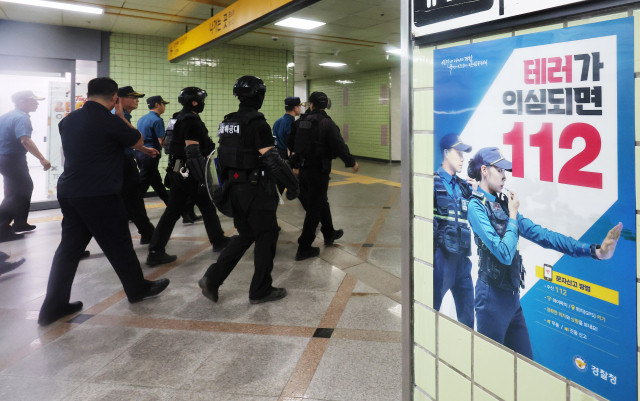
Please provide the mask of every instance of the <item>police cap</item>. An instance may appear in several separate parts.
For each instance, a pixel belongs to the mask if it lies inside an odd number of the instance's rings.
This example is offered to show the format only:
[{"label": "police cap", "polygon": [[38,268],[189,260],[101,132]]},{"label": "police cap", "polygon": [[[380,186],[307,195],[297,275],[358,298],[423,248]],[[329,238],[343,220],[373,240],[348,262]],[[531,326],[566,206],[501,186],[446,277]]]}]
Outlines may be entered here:
[{"label": "police cap", "polygon": [[165,104],[165,105],[170,103],[171,102],[164,101],[162,97],[163,96],[158,95],[156,96],[152,96],[148,98],[147,99],[147,103],[149,107],[154,107],[156,103]]},{"label": "police cap", "polygon": [[297,106],[301,106],[301,101],[299,97],[287,97],[284,102],[285,104],[285,109],[288,110],[293,110],[293,108]]},{"label": "police cap", "polygon": [[497,147],[490,147],[486,148],[483,148],[478,151],[474,157],[474,159],[481,165],[493,166],[501,168],[508,171],[512,171],[512,163],[505,158],[501,152]]},{"label": "police cap", "polygon": [[135,91],[132,87],[133,86],[126,86],[118,89],[117,94],[119,98],[142,98],[146,95]]},{"label": "police cap", "polygon": [[45,100],[45,98],[36,96],[32,91],[28,90],[24,91],[22,91],[15,93],[11,96],[11,99],[13,103],[18,103],[21,101],[29,99],[41,100]]},{"label": "police cap", "polygon": [[454,133],[450,133],[442,138],[440,141],[440,146],[441,150],[449,149],[451,148],[465,152],[469,153],[472,149],[472,147],[463,143],[460,139],[458,135]]}]

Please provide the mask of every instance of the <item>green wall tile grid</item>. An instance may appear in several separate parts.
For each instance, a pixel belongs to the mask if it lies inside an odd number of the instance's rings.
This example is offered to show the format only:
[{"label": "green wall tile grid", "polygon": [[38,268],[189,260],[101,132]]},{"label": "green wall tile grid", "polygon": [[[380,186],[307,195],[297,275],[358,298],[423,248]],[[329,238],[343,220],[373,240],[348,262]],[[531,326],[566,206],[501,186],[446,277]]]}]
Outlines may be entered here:
[{"label": "green wall tile grid", "polygon": [[389,88],[390,70],[380,70],[356,74],[338,75],[328,78],[310,80],[310,92],[317,91],[325,92],[332,101],[332,108],[326,112],[340,128],[348,124],[348,137],[347,143],[353,155],[389,160],[390,152],[388,137],[385,145],[382,137],[385,127],[388,136],[390,121]]}]

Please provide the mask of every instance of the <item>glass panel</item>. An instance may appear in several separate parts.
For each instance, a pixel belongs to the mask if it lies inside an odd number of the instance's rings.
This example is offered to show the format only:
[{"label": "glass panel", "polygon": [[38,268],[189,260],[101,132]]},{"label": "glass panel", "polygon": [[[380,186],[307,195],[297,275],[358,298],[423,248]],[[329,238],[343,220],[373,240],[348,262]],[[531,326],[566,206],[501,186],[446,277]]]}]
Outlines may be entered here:
[{"label": "glass panel", "polygon": [[[29,113],[33,129],[32,139],[40,151],[52,164],[51,170],[47,172],[44,171],[38,159],[27,152],[27,160],[30,174],[34,184],[34,190],[32,196],[32,202],[57,200],[55,185],[57,178],[62,172],[62,163],[61,150],[57,125],[70,110],[71,106],[70,96],[71,80],[71,73],[36,72],[28,71],[6,71],[0,71],[0,86],[2,90],[0,97],[0,116],[14,109],[15,106],[11,100],[11,95],[19,91],[30,90],[37,96],[46,98],[40,102],[36,111]],[[0,195],[4,199],[3,187],[0,187]],[[56,137],[58,141],[51,141],[51,137]]]}]

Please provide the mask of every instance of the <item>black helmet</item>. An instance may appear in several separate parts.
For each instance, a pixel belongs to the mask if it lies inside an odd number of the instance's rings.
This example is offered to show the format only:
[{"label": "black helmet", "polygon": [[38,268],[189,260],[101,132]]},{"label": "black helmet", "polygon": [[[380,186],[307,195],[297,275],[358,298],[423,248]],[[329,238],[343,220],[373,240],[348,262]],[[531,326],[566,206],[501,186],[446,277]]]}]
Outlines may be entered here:
[{"label": "black helmet", "polygon": [[254,76],[243,76],[237,80],[233,88],[233,92],[234,96],[238,97],[249,98],[253,98],[260,95],[263,99],[266,92],[266,86],[263,81],[259,78]]},{"label": "black helmet", "polygon": [[182,89],[179,95],[178,100],[179,103],[184,106],[191,105],[192,100],[202,104],[208,95],[207,95],[206,91],[197,87],[187,87]]}]

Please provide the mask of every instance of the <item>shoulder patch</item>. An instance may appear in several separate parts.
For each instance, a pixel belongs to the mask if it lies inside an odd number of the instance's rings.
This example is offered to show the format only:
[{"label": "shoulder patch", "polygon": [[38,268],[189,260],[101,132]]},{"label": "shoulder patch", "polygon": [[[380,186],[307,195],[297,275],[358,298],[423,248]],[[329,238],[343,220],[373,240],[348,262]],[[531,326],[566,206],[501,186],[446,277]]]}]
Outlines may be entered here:
[{"label": "shoulder patch", "polygon": [[485,197],[483,193],[477,190],[472,192],[472,197],[482,200],[484,200]]}]

